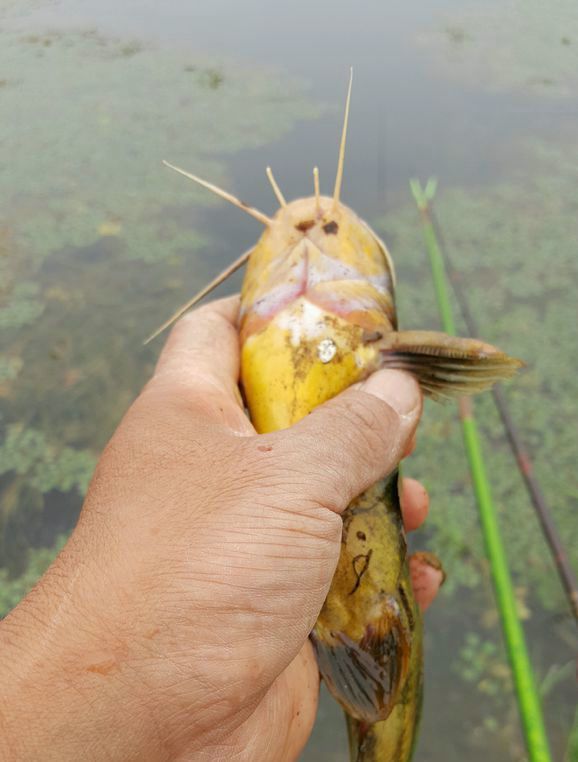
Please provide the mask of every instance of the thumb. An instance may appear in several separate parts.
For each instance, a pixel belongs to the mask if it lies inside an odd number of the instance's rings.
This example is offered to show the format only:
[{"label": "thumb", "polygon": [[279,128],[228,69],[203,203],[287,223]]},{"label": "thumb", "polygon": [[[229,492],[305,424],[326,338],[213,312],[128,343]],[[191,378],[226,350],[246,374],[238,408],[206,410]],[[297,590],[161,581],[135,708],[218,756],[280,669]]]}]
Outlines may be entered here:
[{"label": "thumb", "polygon": [[405,453],[417,426],[422,408],[422,399],[418,384],[409,374],[396,370],[381,370],[313,411],[304,419],[289,429],[265,436],[270,438],[275,462],[282,464],[283,470],[298,476],[299,485],[303,490],[303,497],[339,513],[346,509],[351,500],[394,469]]}]

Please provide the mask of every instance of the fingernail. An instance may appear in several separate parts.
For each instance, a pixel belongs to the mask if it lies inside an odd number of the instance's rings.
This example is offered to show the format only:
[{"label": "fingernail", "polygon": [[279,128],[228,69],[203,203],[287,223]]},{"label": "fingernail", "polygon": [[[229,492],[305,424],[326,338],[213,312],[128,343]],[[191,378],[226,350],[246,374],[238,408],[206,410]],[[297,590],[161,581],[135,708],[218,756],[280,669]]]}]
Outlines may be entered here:
[{"label": "fingernail", "polygon": [[433,553],[426,551],[417,551],[412,554],[412,560],[423,566],[426,566],[435,571],[441,576],[440,587],[444,584],[447,578],[447,575],[440,559]]},{"label": "fingernail", "polygon": [[391,406],[400,416],[407,416],[417,411],[421,404],[421,396],[418,384],[410,375],[401,371],[384,369],[376,372],[360,385],[360,389],[381,399]]}]

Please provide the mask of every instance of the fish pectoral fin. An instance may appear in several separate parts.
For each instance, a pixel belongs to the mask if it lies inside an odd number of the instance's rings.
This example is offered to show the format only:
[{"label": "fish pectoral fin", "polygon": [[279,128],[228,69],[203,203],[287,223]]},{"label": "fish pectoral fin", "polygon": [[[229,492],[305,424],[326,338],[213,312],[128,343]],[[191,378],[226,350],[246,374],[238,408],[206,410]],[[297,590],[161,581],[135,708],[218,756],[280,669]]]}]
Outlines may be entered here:
[{"label": "fish pectoral fin", "polygon": [[401,331],[386,333],[372,343],[379,349],[378,367],[404,370],[412,374],[420,385],[424,394],[435,399],[447,399],[487,390],[497,382],[511,377],[523,366],[523,362],[504,353],[495,347],[479,340],[455,337],[445,333],[432,331]]}]

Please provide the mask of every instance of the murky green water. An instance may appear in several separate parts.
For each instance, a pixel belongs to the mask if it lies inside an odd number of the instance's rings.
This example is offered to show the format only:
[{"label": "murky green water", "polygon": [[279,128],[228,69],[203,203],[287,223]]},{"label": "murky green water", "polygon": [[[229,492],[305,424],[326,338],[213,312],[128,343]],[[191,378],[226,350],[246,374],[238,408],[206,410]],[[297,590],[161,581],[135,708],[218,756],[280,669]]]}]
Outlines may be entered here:
[{"label": "murky green water", "polygon": [[[150,371],[160,344],[142,349],[140,340],[214,273],[254,242],[259,226],[161,167],[164,157],[231,188],[268,213],[275,205],[263,171],[271,163],[287,198],[312,192],[311,167],[319,165],[324,189],[332,184],[348,66],[355,65],[355,83],[343,199],[384,234],[399,268],[401,317],[406,326],[438,327],[418,221],[406,186],[410,176],[439,177],[438,214],[485,337],[526,359],[529,368],[507,391],[574,565],[578,566],[578,440],[578,354],[576,292],[578,281],[578,11],[570,1],[441,2],[338,4],[301,1],[275,6],[262,2],[115,0],[0,0],[0,613],[10,610],[42,571],[73,524],[98,453]],[[484,760],[513,762],[525,756],[454,408],[429,405],[416,452],[406,470],[424,480],[432,493],[432,517],[414,542],[443,556],[450,578],[438,603],[427,616],[427,692],[417,761]],[[545,712],[555,760],[578,759],[567,747],[576,707],[574,658],[578,642],[554,571],[489,399],[476,403],[532,656],[543,689]],[[306,762],[347,760],[339,710],[324,696],[315,733],[302,759]],[[239,287],[236,278],[222,292]]]}]

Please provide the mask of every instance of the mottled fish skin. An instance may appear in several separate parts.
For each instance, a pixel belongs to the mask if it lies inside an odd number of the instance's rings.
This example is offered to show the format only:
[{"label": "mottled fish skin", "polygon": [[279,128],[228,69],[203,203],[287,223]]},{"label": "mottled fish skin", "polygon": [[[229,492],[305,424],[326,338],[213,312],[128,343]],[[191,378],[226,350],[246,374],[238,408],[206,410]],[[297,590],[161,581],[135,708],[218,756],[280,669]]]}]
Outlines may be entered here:
[{"label": "mottled fish skin", "polygon": [[[252,421],[260,433],[290,426],[317,406],[367,375],[379,362],[379,349],[371,339],[396,329],[394,270],[384,245],[355,214],[341,205],[332,213],[330,199],[322,198],[319,212],[312,198],[295,202],[278,212],[280,225],[268,227],[250,258],[242,292],[240,325],[242,342],[242,383]],[[407,707],[413,717],[420,700],[420,687],[407,680],[413,662],[421,675],[421,626],[409,580],[405,539],[400,514],[396,472],[357,498],[343,515],[343,539],[338,569],[312,637],[321,672],[332,693],[349,715],[366,726],[385,719],[404,692],[406,701],[395,710],[403,719],[392,735],[413,736],[414,726],[407,727]],[[323,342],[335,348],[330,360],[323,363],[319,349]]]},{"label": "mottled fish skin", "polygon": [[322,673],[330,691],[339,701],[349,716],[368,726],[387,719],[398,701],[412,667],[421,663],[421,625],[419,612],[415,603],[409,577],[405,536],[403,529],[397,484],[399,475],[396,470],[389,477],[373,486],[351,503],[344,515],[341,553],[332,585],[311,637]]},{"label": "mottled fish skin", "polygon": [[[478,391],[515,372],[520,364],[489,345],[433,332],[397,332],[394,265],[384,244],[352,210],[326,197],[297,200],[280,208],[251,253],[242,289],[239,325],[241,340],[241,381],[251,419],[258,433],[287,428],[332,397],[380,367],[398,367],[413,373],[425,393],[438,398]],[[420,712],[422,689],[422,624],[410,582],[396,471],[355,499],[343,515],[343,531],[340,558],[328,595],[311,636],[321,673],[329,689],[347,713],[352,762],[407,762],[411,757]]]}]

